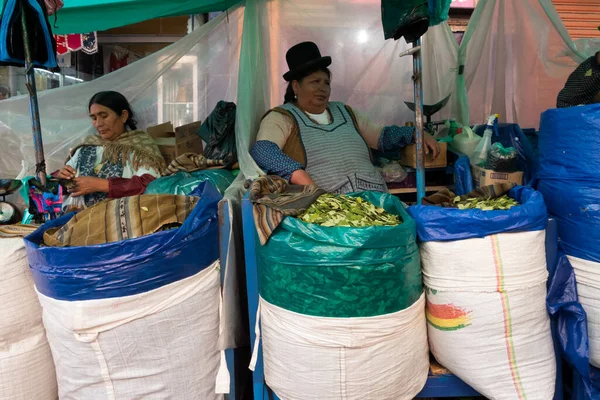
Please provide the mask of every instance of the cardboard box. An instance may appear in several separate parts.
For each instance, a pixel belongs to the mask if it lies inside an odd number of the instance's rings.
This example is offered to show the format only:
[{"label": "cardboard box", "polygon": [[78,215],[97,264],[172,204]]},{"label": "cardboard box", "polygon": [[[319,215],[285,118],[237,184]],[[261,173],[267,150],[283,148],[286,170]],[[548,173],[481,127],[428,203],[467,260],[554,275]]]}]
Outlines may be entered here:
[{"label": "cardboard box", "polygon": [[196,133],[202,122],[196,122],[178,127],[177,129],[173,129],[172,122],[168,122],[148,128],[147,131],[156,141],[161,152],[166,161],[167,165],[177,157],[185,153],[203,154],[203,144],[202,140]]},{"label": "cardboard box", "polygon": [[[433,159],[432,153],[425,156],[424,168],[442,168],[447,166],[447,142],[439,142],[440,149],[440,153],[436,159]],[[401,154],[401,159],[400,161],[401,165],[416,168],[416,144],[412,144],[402,149]]]},{"label": "cardboard box", "polygon": [[475,185],[477,187],[487,186],[495,184],[506,183],[514,183],[518,185],[523,185],[523,172],[516,172],[510,173],[502,172],[498,172],[473,165],[471,165],[472,173]]}]

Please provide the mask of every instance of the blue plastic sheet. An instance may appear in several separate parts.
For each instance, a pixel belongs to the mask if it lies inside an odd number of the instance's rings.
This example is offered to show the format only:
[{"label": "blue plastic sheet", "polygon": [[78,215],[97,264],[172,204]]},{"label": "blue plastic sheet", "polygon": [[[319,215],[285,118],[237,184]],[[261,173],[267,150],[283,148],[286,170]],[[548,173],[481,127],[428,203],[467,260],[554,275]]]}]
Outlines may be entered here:
[{"label": "blue plastic sheet", "polygon": [[596,105],[547,110],[542,115],[539,138],[540,168],[536,184],[537,188],[543,193],[549,212],[557,218],[559,234],[568,255],[600,263],[600,105]]},{"label": "blue plastic sheet", "polygon": [[[500,142],[505,147],[513,147],[517,150],[519,157],[519,167],[524,173],[524,182],[529,183],[534,179],[539,169],[539,160],[528,138],[523,132],[518,124],[498,124],[492,137],[492,143]],[[483,136],[485,125],[480,125],[474,130],[478,135]]]},{"label": "blue plastic sheet", "polygon": [[546,226],[548,217],[542,194],[529,187],[518,186],[509,191],[509,195],[521,204],[508,210],[492,211],[485,211],[477,209],[463,210],[433,206],[410,206],[408,212],[415,220],[417,224],[417,233],[420,241],[450,241],[484,237],[492,234],[525,231],[543,230]]},{"label": "blue plastic sheet", "polygon": [[25,239],[29,262],[37,289],[43,294],[55,299],[71,301],[99,299],[128,296],[146,292],[194,275],[214,263],[219,258],[218,233],[218,204],[222,197],[210,183],[202,183],[202,196],[193,211],[180,228],[161,232],[133,239],[108,244],[80,247],[41,247],[44,232],[51,228],[63,225],[74,215],[71,214],[45,224]]},{"label": "blue plastic sheet", "polygon": [[560,247],[555,267],[549,266],[549,272],[547,303],[547,308],[551,318],[554,331],[554,338],[558,341],[563,358],[575,372],[572,384],[572,394],[571,399],[584,400],[600,399],[600,371],[589,364],[589,346],[586,314],[582,306],[578,301],[576,279],[574,271],[564,252]]},{"label": "blue plastic sheet", "polygon": [[458,195],[466,195],[474,189],[472,174],[471,170],[470,161],[468,157],[463,155],[458,157],[454,164],[455,188],[455,193]]},{"label": "blue plastic sheet", "polygon": [[586,314],[578,300],[575,274],[565,254],[600,263],[600,176],[598,167],[600,160],[600,105],[595,105],[548,110],[542,114],[539,135],[540,169],[534,184],[543,195],[549,212],[557,221],[562,253],[559,257],[555,275],[550,275],[548,303],[549,312],[557,322],[563,357],[574,370],[572,398],[577,400],[600,399],[600,371],[589,364],[589,347]]}]

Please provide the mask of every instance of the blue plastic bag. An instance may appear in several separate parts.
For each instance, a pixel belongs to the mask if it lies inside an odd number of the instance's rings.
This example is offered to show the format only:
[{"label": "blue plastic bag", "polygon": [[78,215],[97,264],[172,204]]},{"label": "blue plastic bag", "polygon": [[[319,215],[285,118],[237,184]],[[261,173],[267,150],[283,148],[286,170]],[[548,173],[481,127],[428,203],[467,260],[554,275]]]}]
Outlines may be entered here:
[{"label": "blue plastic bag", "polygon": [[550,214],[557,220],[562,254],[557,263],[556,274],[550,276],[548,309],[552,316],[557,319],[559,335],[564,358],[575,371],[573,382],[572,399],[600,399],[600,371],[589,364],[589,347],[586,314],[578,300],[575,274],[566,256],[568,255],[600,263],[600,176],[598,165],[600,158],[600,104],[595,105],[547,110],[542,114],[539,136],[540,169],[534,184],[543,195]]},{"label": "blue plastic bag", "polygon": [[213,264],[219,258],[218,233],[218,204],[222,197],[214,187],[207,183],[202,183],[203,187],[201,198],[191,214],[181,227],[133,239],[112,243],[82,247],[42,247],[44,232],[51,228],[61,226],[68,222],[74,214],[70,214],[45,224],[24,239],[34,281],[39,292],[54,299],[71,301],[99,299],[128,296],[146,292],[192,276]]},{"label": "blue plastic bag", "polygon": [[600,263],[600,167],[600,104],[595,105],[548,110],[542,114],[539,138],[540,169],[535,185],[543,194],[550,213],[555,216],[558,222],[559,235],[568,255]]},{"label": "blue plastic bag", "polygon": [[[497,125],[497,129],[494,129],[494,134],[492,137],[492,143],[500,143],[504,147],[512,147],[516,149],[519,157],[519,167],[524,173],[524,182],[529,183],[534,179],[539,169],[539,161],[533,148],[528,138],[523,132],[518,124],[508,124],[504,123]],[[480,125],[474,130],[478,135],[483,136],[485,125]]]},{"label": "blue plastic bag", "polygon": [[46,6],[44,1],[38,0],[6,0],[0,18],[0,63],[17,66],[25,66],[24,44],[21,27],[21,13],[23,9],[27,20],[29,41],[31,49],[32,62],[35,67],[52,68],[57,68],[56,45],[46,13]]},{"label": "blue plastic bag", "polygon": [[417,233],[420,241],[450,241],[484,237],[492,234],[512,232],[542,230],[546,227],[548,217],[542,194],[529,187],[518,186],[509,191],[509,196],[522,204],[508,210],[486,211],[477,209],[463,210],[433,206],[410,206],[408,212],[415,220],[417,224]]},{"label": "blue plastic bag", "polygon": [[455,188],[455,193],[458,195],[465,195],[473,191],[473,180],[469,157],[463,156],[457,158],[454,164]]}]

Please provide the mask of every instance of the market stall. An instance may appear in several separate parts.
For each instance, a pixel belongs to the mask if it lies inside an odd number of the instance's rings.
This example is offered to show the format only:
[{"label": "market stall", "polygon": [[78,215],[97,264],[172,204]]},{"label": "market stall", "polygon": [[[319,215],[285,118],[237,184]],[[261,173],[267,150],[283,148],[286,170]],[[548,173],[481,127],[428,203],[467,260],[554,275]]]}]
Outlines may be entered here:
[{"label": "market stall", "polygon": [[[248,328],[244,322],[243,293],[238,288],[245,285],[243,270],[247,272],[249,310],[252,332],[255,328],[259,291],[264,290],[258,282],[261,271],[256,261],[255,227],[250,200],[242,200],[245,190],[243,181],[256,179],[262,173],[249,154],[262,114],[282,101],[285,50],[301,40],[316,40],[336,61],[332,67],[336,80],[333,88],[337,98],[363,109],[379,122],[402,124],[415,118],[402,101],[415,99],[412,81],[413,65],[405,59],[396,62],[398,54],[412,49],[404,42],[384,42],[381,33],[379,2],[309,1],[287,1],[267,2],[251,0],[201,28],[167,49],[96,81],[39,96],[49,165],[61,166],[68,149],[90,132],[84,105],[93,93],[107,87],[123,91],[139,111],[143,127],[166,123],[158,118],[159,97],[169,71],[193,60],[202,79],[195,83],[203,87],[203,119],[220,100],[237,101],[239,111],[236,115],[237,149],[242,172],[236,183],[228,188],[220,217],[223,221],[221,250],[223,306],[218,350],[247,344]],[[563,36],[548,2],[541,1],[511,20],[509,11],[520,6],[518,1],[482,1],[461,47],[434,45],[447,42],[448,26],[444,24],[431,28],[422,43],[424,102],[431,104],[453,93],[447,108],[441,110],[439,120],[455,117],[464,124],[462,133],[454,132],[449,135],[455,142],[478,140],[465,129],[473,122],[482,123],[494,112],[503,113],[501,119],[527,127],[537,125],[537,117],[547,104],[524,100],[534,96],[548,102],[551,97],[545,93],[562,83],[580,55],[575,46]],[[3,102],[0,112],[0,137],[5,141],[6,155],[0,158],[1,169],[16,176],[20,160],[29,159],[31,145],[26,120],[20,115],[25,99],[19,98]],[[510,155],[510,169],[497,169],[493,178],[517,172],[528,173],[530,158],[512,141],[523,142],[517,126],[490,126],[490,146],[498,141]],[[454,174],[454,195],[465,195],[471,191],[471,161],[468,152],[449,144],[450,165],[436,167]],[[505,35],[505,42],[495,42],[488,30],[504,36],[503,23],[510,20],[517,27],[531,20],[546,27],[557,25],[559,30],[538,29],[549,34],[543,41],[536,35]],[[421,369],[399,373],[406,379],[413,372],[417,383],[429,382],[420,396],[436,394],[435,386],[457,377],[427,375],[423,354],[415,357]],[[514,74],[499,75],[488,81],[485,72],[493,69],[497,54],[504,60],[514,48],[523,60]],[[166,186],[180,194],[188,194],[190,180],[211,180],[203,176],[176,172]],[[262,358],[258,347],[254,379],[257,398],[267,393]],[[422,306],[413,299],[405,304],[383,309],[383,315],[399,313]],[[533,68],[539,68],[538,80],[548,80],[532,88],[522,76]],[[454,379],[453,392],[445,386],[445,394],[475,394],[463,383]],[[273,321],[290,315],[275,315],[270,307],[270,337],[284,336],[286,332],[274,329]],[[332,306],[325,318],[378,318],[382,315],[338,315]],[[244,269],[241,233],[241,205],[243,203],[246,263]],[[563,55],[551,53],[551,68],[538,55],[548,55],[548,48],[565,50]],[[475,387],[482,383],[466,372],[462,377]],[[539,253],[535,261],[538,278],[543,274]],[[550,364],[550,346],[545,346],[544,363]],[[285,310],[313,317],[309,311],[294,309]],[[422,344],[427,336],[423,334],[410,339]],[[271,352],[271,373],[278,370]],[[538,250],[543,239],[538,233],[535,242]],[[271,306],[283,308],[281,304],[270,298]],[[413,319],[424,323],[425,312]],[[546,328],[543,335],[546,345],[549,337]],[[414,233],[411,246],[417,246]],[[41,254],[49,249],[34,249]],[[412,219],[399,212],[407,222]],[[486,164],[474,167],[489,169]]]}]

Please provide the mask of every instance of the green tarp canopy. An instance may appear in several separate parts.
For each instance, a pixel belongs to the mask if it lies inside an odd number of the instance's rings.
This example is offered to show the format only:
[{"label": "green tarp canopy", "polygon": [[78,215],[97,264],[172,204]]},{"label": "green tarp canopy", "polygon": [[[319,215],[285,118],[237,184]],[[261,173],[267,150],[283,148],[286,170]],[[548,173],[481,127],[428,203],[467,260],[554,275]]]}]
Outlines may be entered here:
[{"label": "green tarp canopy", "polygon": [[[226,10],[241,0],[64,0],[64,7],[58,11],[56,25],[54,21],[54,16],[50,16],[50,22],[53,26],[53,33],[58,34],[81,33],[87,33],[95,31],[100,31],[136,23],[147,20],[163,17],[203,13]],[[0,0],[3,9],[6,0]]]}]

